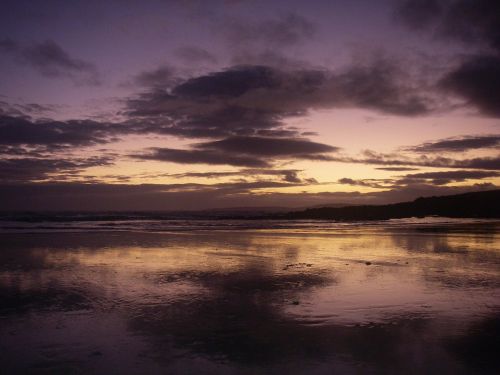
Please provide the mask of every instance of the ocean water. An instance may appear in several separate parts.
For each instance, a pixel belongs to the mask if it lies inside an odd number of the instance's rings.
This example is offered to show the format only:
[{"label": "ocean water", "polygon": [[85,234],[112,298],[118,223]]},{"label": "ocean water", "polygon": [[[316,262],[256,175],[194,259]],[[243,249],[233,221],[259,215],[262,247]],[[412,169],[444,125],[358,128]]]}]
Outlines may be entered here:
[{"label": "ocean water", "polygon": [[394,220],[384,222],[344,223],[313,221],[228,220],[209,218],[92,215],[79,214],[71,216],[4,216],[0,221],[0,372],[8,374],[297,374],[435,374],[492,374],[500,372],[500,221],[435,218]]}]

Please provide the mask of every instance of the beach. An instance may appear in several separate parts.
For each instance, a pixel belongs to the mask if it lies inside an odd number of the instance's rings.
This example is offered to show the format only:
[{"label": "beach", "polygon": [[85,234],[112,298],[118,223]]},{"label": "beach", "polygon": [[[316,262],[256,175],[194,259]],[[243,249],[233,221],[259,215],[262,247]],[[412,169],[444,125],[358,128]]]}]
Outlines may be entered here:
[{"label": "beach", "polygon": [[309,374],[449,373],[460,374],[498,373],[500,366],[498,355],[500,326],[500,252],[498,248],[500,221],[435,220],[416,220],[350,224],[313,222],[281,223],[219,221],[211,227],[182,223],[125,223],[31,224],[5,225],[0,237],[0,365],[2,373],[69,374],[91,373],[150,374],[280,374],[290,373]]}]

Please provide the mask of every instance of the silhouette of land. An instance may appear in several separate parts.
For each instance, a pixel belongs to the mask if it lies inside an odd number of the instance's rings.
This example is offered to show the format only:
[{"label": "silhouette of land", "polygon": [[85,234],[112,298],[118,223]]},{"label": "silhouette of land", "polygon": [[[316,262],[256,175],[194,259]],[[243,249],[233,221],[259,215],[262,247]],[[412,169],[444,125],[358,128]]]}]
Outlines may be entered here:
[{"label": "silhouette of land", "polygon": [[438,216],[457,218],[500,218],[500,190],[489,190],[491,191],[474,192],[455,195],[421,198],[415,199],[414,201],[383,205],[365,205],[338,207],[332,207],[312,208],[301,211],[290,212],[278,217],[284,219],[315,219],[349,221],[356,220],[380,220],[415,217]]}]

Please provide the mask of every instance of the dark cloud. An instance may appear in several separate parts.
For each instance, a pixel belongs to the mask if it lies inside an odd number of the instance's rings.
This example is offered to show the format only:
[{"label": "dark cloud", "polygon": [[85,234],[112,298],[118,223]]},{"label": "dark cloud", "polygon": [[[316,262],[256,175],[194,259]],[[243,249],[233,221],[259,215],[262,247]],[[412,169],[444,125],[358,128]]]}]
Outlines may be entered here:
[{"label": "dark cloud", "polygon": [[500,2],[492,0],[407,0],[400,4],[397,13],[400,19],[412,28],[418,28],[431,31],[435,37],[458,41],[476,49],[468,56],[464,57],[459,65],[444,76],[440,83],[441,87],[463,99],[469,104],[476,106],[485,115],[500,117]]},{"label": "dark cloud", "polygon": [[462,182],[470,180],[485,179],[498,177],[500,173],[493,171],[484,171],[456,170],[454,171],[449,171],[429,172],[410,174],[390,179],[362,179],[358,180],[349,178],[343,178],[338,180],[338,184],[345,184],[355,186],[357,186],[384,189],[401,189],[402,187],[409,188],[409,187],[429,185],[440,186],[455,182]]},{"label": "dark cloud", "polygon": [[414,87],[403,81],[404,73],[396,66],[396,62],[380,59],[361,65],[353,66],[343,73],[335,75],[332,80],[333,90],[330,106],[342,106],[364,108],[386,113],[404,116],[412,116],[423,115],[431,110],[429,101],[422,95],[416,92]]},{"label": "dark cloud", "polygon": [[63,180],[69,178],[74,178],[86,168],[112,164],[114,156],[100,150],[98,156],[88,158],[76,157],[71,153],[75,148],[90,146],[112,141],[114,130],[112,125],[86,120],[73,120],[64,122],[51,120],[42,120],[35,122],[25,117],[0,116],[0,180],[4,182],[35,181],[48,179],[53,180]]},{"label": "dark cloud", "polygon": [[10,146],[17,145],[42,146],[56,148],[72,146],[85,146],[108,142],[112,132],[112,126],[105,124],[88,120],[75,120],[65,121],[43,120],[35,122],[25,118],[8,116],[0,116],[0,145]]},{"label": "dark cloud", "polygon": [[10,156],[15,157],[30,157],[39,158],[44,157],[46,152],[47,152],[47,148],[43,146],[21,146],[17,145],[13,146],[4,145],[0,145],[0,157],[6,157]]},{"label": "dark cloud", "polygon": [[494,157],[485,157],[481,158],[481,157],[462,160],[444,160],[444,164],[448,163],[451,167],[458,168],[472,168],[477,169],[496,170],[500,170],[500,156]]},{"label": "dark cloud", "polygon": [[494,0],[406,0],[399,3],[396,13],[401,20],[414,29],[430,29],[436,37],[442,37],[461,41],[465,43],[477,45],[481,43],[486,46],[500,51],[500,5],[498,1]]},{"label": "dark cloud", "polygon": [[14,158],[0,159],[0,181],[4,183],[9,182],[29,181],[50,179],[56,180],[60,180],[65,178],[67,174],[73,175],[86,168],[105,165],[109,165],[112,161],[107,157],[93,157],[89,158],[61,159],[49,158],[45,159],[35,158]]},{"label": "dark cloud", "polygon": [[500,117],[500,55],[479,55],[465,60],[458,68],[450,72],[440,81],[440,85],[445,89],[463,98],[467,103],[475,106],[486,115]]},{"label": "dark cloud", "polygon": [[183,98],[191,99],[230,98],[238,97],[252,90],[261,89],[266,90],[279,88],[282,83],[278,74],[274,69],[263,66],[244,66],[190,79],[174,88],[172,91],[174,95]]},{"label": "dark cloud", "polygon": [[168,87],[176,81],[175,70],[172,66],[164,65],[149,71],[145,71],[140,73],[132,78],[132,83],[139,86],[150,87],[161,87],[159,88]]},{"label": "dark cloud", "polygon": [[[288,182],[294,183],[298,183],[302,182],[301,177],[300,179],[296,171],[289,171],[284,174],[284,180]],[[310,179],[309,178],[309,182],[312,182],[316,180]]]},{"label": "dark cloud", "polygon": [[431,156],[423,155],[419,157],[409,157],[402,154],[390,154],[378,153],[367,149],[360,157],[333,156],[330,160],[339,162],[350,163],[372,164],[379,165],[410,166],[424,167],[447,168],[464,168],[473,169],[496,170],[500,170],[500,156],[490,157],[480,157],[465,159],[456,159],[439,156]]},{"label": "dark cloud", "polygon": [[421,115],[430,111],[427,100],[406,84],[397,66],[386,60],[379,60],[357,65],[336,73],[315,69],[286,70],[267,66],[237,66],[226,70],[188,79],[169,90],[154,89],[129,100],[127,114],[133,119],[139,119],[142,123],[149,122],[146,131],[189,137],[216,137],[238,135],[256,135],[265,132],[283,131],[284,119],[304,115],[312,109],[339,108],[352,107],[370,109],[381,112],[407,116]]},{"label": "dark cloud", "polygon": [[206,103],[189,104],[176,103],[171,111],[164,113],[165,109],[160,107],[161,103],[149,103],[132,115],[140,114],[144,117],[132,119],[132,122],[136,123],[137,132],[146,132],[192,138],[219,138],[232,135],[264,135],[273,136],[294,135],[298,133],[280,128],[283,115],[275,111],[266,109],[252,108],[229,104],[225,105],[217,103],[212,106]]},{"label": "dark cloud", "polygon": [[24,46],[10,39],[5,39],[0,42],[0,50],[13,56],[22,62],[32,67],[44,76],[52,78],[57,77],[68,78],[77,84],[94,85],[99,85],[101,81],[100,75],[95,65],[86,61],[72,57],[61,47],[53,41],[49,40],[27,46]]},{"label": "dark cloud", "polygon": [[216,141],[199,143],[195,147],[202,149],[216,150],[227,153],[239,153],[243,154],[270,157],[292,156],[301,158],[304,155],[314,159],[313,155],[333,152],[338,151],[337,147],[311,141],[306,139],[294,138],[280,138],[258,137],[247,137],[235,136]]},{"label": "dark cloud", "polygon": [[412,29],[421,30],[430,27],[442,14],[443,8],[440,0],[408,0],[399,2],[396,12],[396,17]]},{"label": "dark cloud", "polygon": [[[336,152],[338,148],[300,138],[285,138],[251,137],[236,136],[214,141],[194,144],[192,149],[185,150],[165,148],[154,148],[150,154],[136,155],[134,157],[142,159],[165,161],[180,163],[195,163],[252,167],[268,167],[275,159],[296,159],[329,160],[328,153]],[[294,179],[291,174],[289,179]]]},{"label": "dark cloud", "polygon": [[316,133],[312,132],[302,132],[299,134],[297,130],[293,129],[256,129],[254,132],[256,136],[269,137],[290,137],[299,136],[303,137],[313,135],[317,135]]},{"label": "dark cloud", "polygon": [[11,103],[4,101],[0,101],[0,116],[6,116],[21,117],[28,118],[32,116],[44,116],[57,110],[57,106],[53,105],[44,105],[36,103]]},{"label": "dark cloud", "polygon": [[458,170],[456,171],[428,172],[412,174],[405,175],[404,177],[396,182],[399,184],[418,181],[430,180],[431,183],[435,185],[442,185],[447,184],[451,182],[461,182],[472,179],[481,179],[498,177],[500,173],[493,171],[478,171]]},{"label": "dark cloud", "polygon": [[165,174],[165,176],[177,178],[199,178],[216,179],[222,177],[233,177],[237,176],[239,177],[243,175],[244,175],[243,171],[231,171],[225,172],[221,171],[223,172],[191,172],[172,174]]},{"label": "dark cloud", "polygon": [[136,155],[132,156],[139,159],[150,160],[164,161],[183,164],[200,164],[223,165],[241,166],[248,167],[267,167],[271,165],[268,162],[258,157],[247,156],[243,155],[234,155],[212,150],[190,150],[163,148],[155,148],[150,154]]},{"label": "dark cloud", "polygon": [[434,141],[408,148],[408,150],[421,153],[438,152],[462,152],[474,149],[493,148],[500,146],[500,135],[488,135],[484,136],[470,136],[458,138],[454,138]]},{"label": "dark cloud", "polygon": [[246,177],[269,176],[277,176],[281,177],[283,181],[298,183],[305,181],[308,182],[312,182],[312,179],[306,179],[304,180],[299,177],[301,170],[293,169],[263,169],[261,168],[257,169],[241,169],[237,171],[217,172],[190,172],[175,174],[165,174],[169,177],[180,178],[204,178],[213,179],[224,177],[235,177],[239,178]]},{"label": "dark cloud", "polygon": [[22,109],[15,105],[7,102],[1,101],[0,102],[0,116],[8,116],[24,118],[29,118],[29,115],[25,112],[27,111],[22,111]]},{"label": "dark cloud", "polygon": [[495,50],[500,51],[500,3],[495,0],[449,0],[443,2],[442,23],[439,27],[438,32],[447,37],[459,39],[467,43],[476,44],[482,42]]},{"label": "dark cloud", "polygon": [[337,181],[340,184],[350,185],[354,186],[358,186],[374,188],[385,188],[388,187],[382,183],[386,181],[386,180],[371,179],[367,179],[357,180],[349,178],[342,178]]},{"label": "dark cloud", "polygon": [[29,113],[37,113],[35,114],[43,113],[52,112],[56,110],[58,106],[52,105],[43,105],[36,103],[29,103],[25,104],[18,104],[18,105],[22,111]]}]

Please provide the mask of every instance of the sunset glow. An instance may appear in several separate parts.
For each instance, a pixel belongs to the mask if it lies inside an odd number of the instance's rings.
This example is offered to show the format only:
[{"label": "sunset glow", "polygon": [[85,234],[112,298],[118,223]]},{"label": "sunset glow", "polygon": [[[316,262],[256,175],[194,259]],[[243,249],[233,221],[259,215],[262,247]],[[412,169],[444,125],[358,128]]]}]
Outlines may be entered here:
[{"label": "sunset glow", "polygon": [[[302,207],[314,204],[395,202],[425,196],[495,189],[499,183],[499,126],[498,85],[500,60],[494,20],[489,18],[488,5],[471,10],[477,17],[453,13],[457,2],[444,2],[438,10],[427,2],[381,0],[370,2],[293,1],[150,1],[146,3],[132,1],[118,2],[12,2],[2,16],[0,42],[2,79],[0,83],[0,198],[3,209],[68,210],[85,208],[75,202],[85,201],[88,209],[133,209],[156,210],[270,206]],[[97,194],[110,205],[94,200]],[[57,198],[62,194],[69,198],[63,202]],[[473,23],[484,15],[483,24]]]}]

